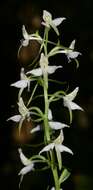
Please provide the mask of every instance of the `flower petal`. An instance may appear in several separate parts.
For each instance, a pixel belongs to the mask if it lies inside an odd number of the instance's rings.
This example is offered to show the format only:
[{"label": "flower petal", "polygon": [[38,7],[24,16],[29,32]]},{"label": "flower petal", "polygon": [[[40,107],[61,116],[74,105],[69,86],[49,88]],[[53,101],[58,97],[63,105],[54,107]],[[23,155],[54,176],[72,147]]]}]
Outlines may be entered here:
[{"label": "flower petal", "polygon": [[52,112],[50,108],[48,111],[48,120],[52,120],[53,116],[52,118]]},{"label": "flower petal", "polygon": [[27,74],[31,74],[35,76],[42,76],[43,72],[42,74],[42,69],[40,68],[36,68],[38,69],[34,69],[32,70],[27,72]]},{"label": "flower petal", "polygon": [[23,153],[21,148],[18,149],[20,156],[20,157],[22,164],[24,164],[26,166],[31,164],[33,162],[27,158]]},{"label": "flower petal", "polygon": [[47,27],[50,28],[50,25],[49,24],[42,21],[41,23],[42,25]]},{"label": "flower petal", "polygon": [[46,152],[54,148],[55,144],[54,143],[50,143],[50,144],[44,147],[39,153],[40,154],[44,152]]},{"label": "flower petal", "polygon": [[69,48],[73,50],[74,50],[75,44],[75,40],[73,40],[70,45]]},{"label": "flower petal", "polygon": [[52,21],[55,25],[56,26],[60,25],[62,22],[62,21],[66,19],[64,16],[63,18],[61,17],[59,18],[53,19]]},{"label": "flower petal", "polygon": [[17,88],[26,88],[28,83],[28,81],[26,80],[20,80],[12,84],[10,85]]},{"label": "flower petal", "polygon": [[69,126],[63,123],[59,122],[50,121],[49,124],[50,128],[54,129],[55,130],[63,129],[65,127],[69,127]]},{"label": "flower petal", "polygon": [[[55,190],[55,187],[52,187],[51,190]],[[60,190],[62,190],[61,188]]]},{"label": "flower petal", "polygon": [[82,109],[80,106],[73,102],[69,102],[69,104],[71,108],[71,110],[79,110],[83,111],[83,107]]},{"label": "flower petal", "polygon": [[55,72],[58,68],[62,68],[62,66],[48,66],[48,74],[51,74]]},{"label": "flower petal", "polygon": [[69,101],[73,101],[75,98],[79,90],[79,87],[76,87],[73,91],[65,96],[67,100],[68,99]]},{"label": "flower petal", "polygon": [[51,190],[55,190],[55,187],[52,187]]},{"label": "flower petal", "polygon": [[67,57],[68,55],[68,58],[72,58],[73,59],[77,57],[79,56],[77,55],[81,55],[81,53],[76,51],[71,51],[73,52],[68,53]]},{"label": "flower petal", "polygon": [[21,115],[15,115],[11,117],[10,117],[7,121],[11,120],[15,122],[19,122],[21,118]]},{"label": "flower petal", "polygon": [[54,141],[55,144],[62,144],[64,140],[64,137],[63,130],[60,130],[60,134],[59,135]]},{"label": "flower petal", "polygon": [[43,20],[47,23],[51,21],[52,19],[52,14],[46,10],[43,10]]},{"label": "flower petal", "polygon": [[18,175],[24,175],[31,171],[31,169],[32,171],[34,167],[34,163],[32,163],[28,165],[21,169]]},{"label": "flower petal", "polygon": [[22,41],[22,46],[26,47],[27,45],[28,47],[29,41],[28,39]]},{"label": "flower petal", "polygon": [[59,32],[56,26],[53,22],[52,20],[50,24],[50,25],[54,30],[59,37]]},{"label": "flower petal", "polygon": [[58,163],[59,169],[60,171],[62,168],[62,160],[61,153],[57,147],[58,146],[55,146],[56,154]]},{"label": "flower petal", "polygon": [[70,117],[70,123],[72,123],[72,110],[69,102],[71,102],[66,98],[64,96],[63,101],[64,106],[68,108]]},{"label": "flower petal", "polygon": [[56,144],[56,146],[55,144],[56,148],[58,148],[60,152],[64,152],[64,151],[69,153],[73,155],[73,154],[72,150],[65,146],[60,144]]},{"label": "flower petal", "polygon": [[37,126],[33,128],[30,132],[32,135],[32,133],[40,131],[41,128],[40,125],[37,125]]},{"label": "flower petal", "polygon": [[23,25],[22,28],[22,32],[24,39],[28,39],[28,34],[25,28],[25,25]]},{"label": "flower petal", "polygon": [[30,113],[26,106],[25,105],[21,96],[18,103],[19,108],[19,112],[22,116],[23,117],[25,118],[26,116],[30,115]]}]

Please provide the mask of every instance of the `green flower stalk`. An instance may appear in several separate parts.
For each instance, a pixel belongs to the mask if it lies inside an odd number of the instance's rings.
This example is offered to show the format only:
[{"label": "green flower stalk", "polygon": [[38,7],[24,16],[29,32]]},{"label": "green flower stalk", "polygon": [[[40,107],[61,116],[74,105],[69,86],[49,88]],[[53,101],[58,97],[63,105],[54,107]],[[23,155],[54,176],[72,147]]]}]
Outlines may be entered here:
[{"label": "green flower stalk", "polygon": [[[43,131],[43,148],[41,145],[41,149],[37,155],[33,155],[28,159],[24,154],[21,148],[18,149],[21,161],[24,166],[20,171],[19,174],[21,176],[19,185],[19,187],[23,179],[23,176],[29,172],[33,172],[36,170],[38,163],[41,163],[41,170],[50,169],[52,173],[54,184],[49,187],[47,184],[50,190],[62,190],[62,183],[69,177],[70,173],[67,168],[63,167],[62,158],[62,152],[66,152],[73,155],[73,151],[69,148],[64,145],[64,129],[65,127],[69,128],[73,118],[72,110],[78,110],[83,111],[83,109],[73,101],[75,98],[80,88],[76,87],[70,94],[62,90],[54,92],[53,94],[50,94],[49,89],[50,81],[50,76],[54,73],[59,69],[64,69],[62,65],[50,65],[50,58],[57,54],[65,54],[69,63],[73,58],[77,64],[78,62],[77,57],[82,54],[77,51],[74,51],[75,44],[75,40],[73,40],[68,48],[63,46],[58,43],[53,42],[49,40],[49,34],[51,27],[59,37],[59,32],[58,27],[66,18],[60,18],[52,19],[51,13],[45,10],[43,12],[43,19],[42,24],[44,28],[44,35],[40,37],[39,31],[33,34],[28,34],[24,25],[22,26],[23,39],[19,48],[18,53],[20,53],[20,49],[24,46],[28,46],[30,41],[36,40],[39,44],[40,42],[39,60],[34,59],[36,64],[34,68],[30,68],[25,72],[25,68],[21,68],[20,76],[20,80],[10,85],[19,89],[18,98],[18,114],[12,116],[8,119],[18,123],[19,131],[20,135],[23,122],[24,120],[33,121],[35,127],[31,129],[30,133],[33,135],[33,133],[38,133],[38,131]],[[70,119],[69,125],[53,120],[53,116],[51,108],[51,103],[61,99],[63,100],[63,106],[68,108],[68,112]],[[38,106],[34,105],[35,100],[40,98],[41,96],[44,101],[43,110]],[[31,93],[30,98],[27,96],[25,101],[24,95],[25,91]],[[41,88],[42,94],[37,94],[38,86]],[[49,52],[48,45],[51,44],[53,47]],[[51,81],[62,84],[60,82],[55,80],[51,80]],[[33,91],[31,87],[32,82],[34,86]],[[37,60],[38,62],[40,64],[37,64]],[[44,162],[45,166],[42,164]]]}]

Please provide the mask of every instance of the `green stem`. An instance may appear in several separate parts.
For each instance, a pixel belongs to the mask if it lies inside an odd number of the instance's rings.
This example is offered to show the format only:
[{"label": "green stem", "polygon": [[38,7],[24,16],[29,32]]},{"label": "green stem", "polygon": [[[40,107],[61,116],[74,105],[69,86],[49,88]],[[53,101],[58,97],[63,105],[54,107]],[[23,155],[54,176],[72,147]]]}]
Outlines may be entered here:
[{"label": "green stem", "polygon": [[55,186],[55,190],[60,190],[59,178],[58,175],[57,166],[55,162],[55,155],[53,150],[50,151],[51,161],[51,168],[54,180]]},{"label": "green stem", "polygon": [[[43,80],[44,78],[44,94],[45,108],[45,112],[44,123],[45,131],[45,135],[46,145],[50,140],[50,136],[48,124],[48,112],[49,108],[48,97],[48,73],[46,73],[48,72],[44,73]],[[45,29],[44,40],[45,38],[45,49],[44,47],[45,53],[46,58],[47,56],[47,49],[48,37],[48,33],[49,31],[47,27]]]},{"label": "green stem", "polygon": [[44,122],[45,132],[46,142],[47,144],[50,140],[50,136],[48,124],[48,112],[49,108],[48,97],[48,91],[47,93],[48,89],[48,78],[46,74],[44,77],[44,95],[45,107],[45,111]]},{"label": "green stem", "polygon": [[[49,144],[50,140],[51,140],[50,135],[49,127],[48,122],[48,112],[49,108],[48,93],[48,74],[46,71],[43,76],[44,84],[43,82],[44,86],[44,95],[45,109],[44,124],[45,132],[44,136],[45,134],[45,144]],[[58,175],[57,166],[55,164],[55,156],[53,150],[51,150],[49,154],[47,154],[49,160],[51,164],[51,168],[53,175],[55,186],[55,190],[60,190],[60,187]],[[49,29],[47,28],[45,28],[45,49],[44,47],[45,53],[46,58],[47,56],[47,51],[48,35]],[[50,157],[49,155],[50,153]]]},{"label": "green stem", "polygon": [[60,190],[60,186],[58,176],[57,167],[55,165],[52,169],[53,176],[54,178],[55,186],[55,190]]}]

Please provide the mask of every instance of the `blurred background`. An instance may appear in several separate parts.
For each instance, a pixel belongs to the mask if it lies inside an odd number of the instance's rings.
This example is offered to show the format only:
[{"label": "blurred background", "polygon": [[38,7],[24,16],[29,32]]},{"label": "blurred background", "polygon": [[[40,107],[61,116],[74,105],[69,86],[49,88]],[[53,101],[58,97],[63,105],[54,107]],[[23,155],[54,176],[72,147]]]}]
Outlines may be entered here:
[{"label": "blurred background", "polygon": [[[18,80],[20,72],[20,68],[23,67],[27,68],[27,64],[35,58],[38,53],[39,48],[38,44],[34,40],[30,47],[22,48],[18,56],[18,49],[20,45],[20,41],[22,38],[22,25],[24,24],[26,27],[28,32],[32,33],[38,29],[42,30],[41,27],[41,17],[43,9],[50,11],[53,15],[54,18],[59,17],[64,17],[68,18],[64,22],[59,28],[61,34],[60,37],[61,42],[66,46],[69,46],[70,42],[74,39],[76,39],[76,49],[83,54],[79,58],[80,66],[77,71],[74,63],[64,65],[64,70],[62,74],[59,79],[68,81],[70,85],[70,89],[73,90],[77,86],[79,86],[79,92],[77,98],[74,100],[81,106],[82,106],[85,112],[75,111],[73,114],[73,122],[70,130],[65,132],[66,136],[65,143],[73,150],[74,154],[73,158],[66,157],[66,163],[72,171],[71,177],[63,184],[64,190],[93,190],[93,118],[93,50],[93,0],[47,0],[48,1],[40,0],[4,0],[0,2],[0,63],[0,132],[0,188],[6,189],[7,188],[16,190],[18,189],[19,179],[18,173],[22,167],[19,157],[18,152],[18,147],[23,146],[25,152],[27,151],[24,145],[32,140],[28,132],[32,125],[28,123],[24,123],[22,134],[19,138],[18,131],[16,127],[13,123],[6,121],[10,116],[15,114],[16,109],[15,106],[17,102],[17,91],[13,88],[10,87],[10,84]],[[47,182],[51,181],[49,173],[45,172],[45,177],[42,172],[38,172],[34,174],[32,173],[24,177],[24,180],[22,184],[21,189],[26,190],[34,190],[38,188],[42,190],[46,189]],[[57,111],[55,107],[55,112],[58,111],[58,116],[60,120],[61,114],[61,107]],[[55,40],[55,35],[51,37]],[[59,62],[61,62],[61,58],[59,57]]]}]

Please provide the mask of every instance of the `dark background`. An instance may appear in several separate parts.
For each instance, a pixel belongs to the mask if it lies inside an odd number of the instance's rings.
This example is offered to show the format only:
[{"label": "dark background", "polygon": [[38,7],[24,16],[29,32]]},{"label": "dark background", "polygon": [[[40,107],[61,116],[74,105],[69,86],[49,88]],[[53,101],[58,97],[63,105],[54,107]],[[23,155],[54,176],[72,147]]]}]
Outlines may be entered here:
[{"label": "dark background", "polygon": [[[66,130],[67,136],[66,143],[68,143],[74,152],[74,157],[73,155],[72,161],[68,159],[69,164],[72,169],[72,177],[68,181],[68,185],[64,184],[64,189],[85,190],[93,190],[93,171],[93,114],[93,49],[93,4],[92,0],[72,0],[49,0],[45,1],[41,0],[40,1],[10,0],[6,0],[4,1],[0,1],[0,89],[0,155],[0,188],[18,189],[18,185],[19,181],[18,172],[22,166],[21,167],[17,149],[20,145],[24,143],[24,137],[20,140],[17,135],[15,128],[12,123],[5,121],[14,113],[15,115],[15,106],[17,99],[17,94],[15,90],[9,86],[19,78],[20,67],[26,65],[26,61],[24,57],[18,58],[17,53],[22,37],[21,27],[24,23],[28,28],[35,28],[30,21],[34,16],[34,15],[38,16],[42,14],[42,10],[45,9],[49,11],[53,14],[54,18],[59,17],[66,17],[67,19],[59,29],[62,36],[62,40],[60,36],[60,38],[64,45],[69,46],[70,42],[74,39],[76,39],[76,49],[82,53],[82,57],[79,57],[80,66],[77,71],[74,64],[69,65],[68,63],[65,69],[65,73],[63,73],[63,78],[66,78],[70,85],[70,88],[73,89],[77,86],[80,88],[78,96],[76,99],[77,103],[81,105],[84,108],[85,112],[83,113],[76,111],[74,113],[72,128],[68,133]],[[33,189],[38,188],[45,189],[44,184],[38,173],[35,179],[34,178],[33,173],[31,179],[31,176],[25,177],[24,184],[21,188],[24,189]],[[37,186],[35,180],[37,178]],[[41,181],[43,184],[43,188],[42,186]],[[30,180],[33,179],[33,182]]]}]

